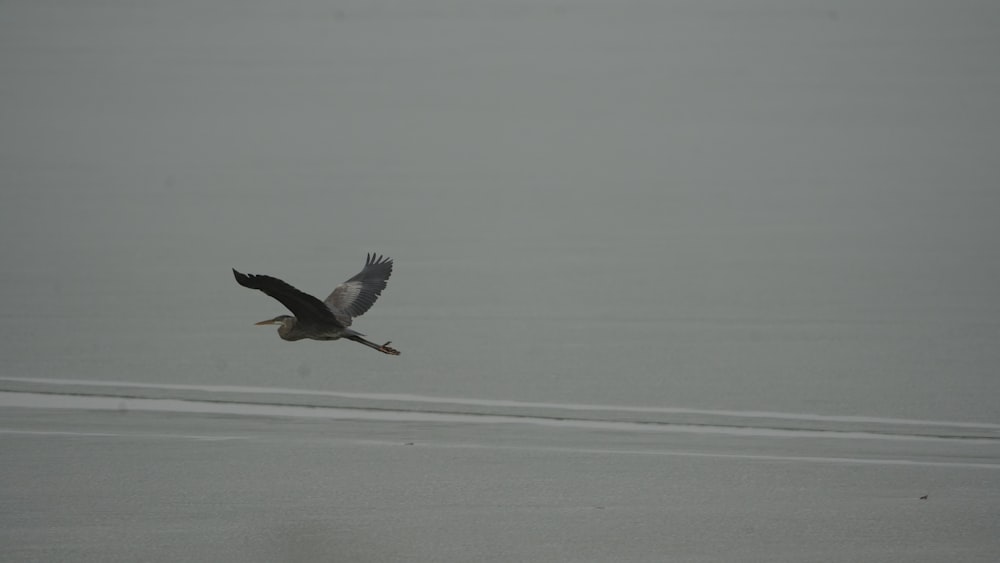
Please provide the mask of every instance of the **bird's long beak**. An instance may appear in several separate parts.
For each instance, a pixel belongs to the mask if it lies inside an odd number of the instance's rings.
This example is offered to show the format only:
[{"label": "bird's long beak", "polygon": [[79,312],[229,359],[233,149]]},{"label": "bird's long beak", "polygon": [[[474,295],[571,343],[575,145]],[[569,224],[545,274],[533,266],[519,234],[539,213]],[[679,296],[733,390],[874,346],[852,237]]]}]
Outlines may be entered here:
[{"label": "bird's long beak", "polygon": [[270,325],[279,324],[277,320],[275,319],[268,319],[270,320],[266,320],[255,323],[254,322],[255,326],[259,326]]}]

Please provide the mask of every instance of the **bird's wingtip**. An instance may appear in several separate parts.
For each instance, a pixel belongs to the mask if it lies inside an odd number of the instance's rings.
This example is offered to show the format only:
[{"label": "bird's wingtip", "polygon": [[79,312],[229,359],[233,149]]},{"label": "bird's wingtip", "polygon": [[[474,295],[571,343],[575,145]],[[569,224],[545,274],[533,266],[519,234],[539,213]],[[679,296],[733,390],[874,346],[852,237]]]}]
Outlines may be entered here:
[{"label": "bird's wingtip", "polygon": [[386,263],[391,263],[394,261],[390,257],[377,253],[367,253],[366,260],[366,265],[376,265]]},{"label": "bird's wingtip", "polygon": [[254,277],[240,272],[233,268],[232,270],[236,282],[241,286],[253,288],[252,283],[252,278]]}]

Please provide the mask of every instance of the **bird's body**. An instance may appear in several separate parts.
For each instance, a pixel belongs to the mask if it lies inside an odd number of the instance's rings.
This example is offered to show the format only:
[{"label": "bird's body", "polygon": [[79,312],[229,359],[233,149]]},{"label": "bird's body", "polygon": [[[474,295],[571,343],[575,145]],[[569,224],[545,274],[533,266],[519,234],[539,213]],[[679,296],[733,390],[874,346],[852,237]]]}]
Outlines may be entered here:
[{"label": "bird's body", "polygon": [[379,345],[364,339],[362,334],[349,328],[353,318],[361,315],[371,307],[385,287],[392,271],[393,263],[391,259],[369,254],[363,271],[338,286],[324,301],[303,292],[277,278],[264,275],[245,274],[232,270],[237,282],[242,286],[262,291],[285,305],[295,316],[282,315],[255,324],[260,325],[279,325],[278,334],[283,340],[294,341],[305,339],[320,340],[335,340],[343,338],[358,342],[387,354],[399,356],[399,351],[389,347],[389,342]]},{"label": "bird's body", "polygon": [[295,341],[304,339],[323,340],[337,340],[354,331],[342,327],[317,325],[313,326],[300,322],[294,317],[286,315],[282,315],[268,321],[263,321],[264,324],[279,324],[278,333],[281,338],[288,341]]}]

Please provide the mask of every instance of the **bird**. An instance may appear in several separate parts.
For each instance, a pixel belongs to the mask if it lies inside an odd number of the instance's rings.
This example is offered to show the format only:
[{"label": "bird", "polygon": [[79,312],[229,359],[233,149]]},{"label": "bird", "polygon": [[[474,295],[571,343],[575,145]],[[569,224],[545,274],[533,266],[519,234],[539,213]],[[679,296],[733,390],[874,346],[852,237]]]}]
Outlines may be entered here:
[{"label": "bird", "polygon": [[398,350],[389,346],[391,342],[380,345],[365,339],[363,334],[349,328],[354,317],[358,317],[370,309],[386,286],[393,267],[392,259],[369,252],[364,268],[359,273],[337,286],[324,301],[299,290],[280,279],[266,275],[244,274],[233,268],[234,277],[239,285],[261,291],[283,304],[295,316],[281,315],[254,324],[259,326],[278,325],[278,334],[283,340],[292,341],[307,339],[326,341],[344,338],[364,345],[389,355],[401,355]]}]

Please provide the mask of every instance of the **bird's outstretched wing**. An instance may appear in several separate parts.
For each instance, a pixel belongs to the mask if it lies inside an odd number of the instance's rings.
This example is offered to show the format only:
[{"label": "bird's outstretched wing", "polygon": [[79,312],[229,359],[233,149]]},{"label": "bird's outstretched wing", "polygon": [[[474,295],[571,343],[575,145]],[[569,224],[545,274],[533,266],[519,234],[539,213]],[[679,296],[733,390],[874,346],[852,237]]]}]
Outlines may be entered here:
[{"label": "bird's outstretched wing", "polygon": [[316,322],[341,324],[327,306],[317,298],[301,291],[281,280],[270,276],[264,275],[243,274],[233,269],[234,277],[239,284],[245,287],[259,290],[280,302],[302,322]]},{"label": "bird's outstretched wing", "polygon": [[336,287],[324,302],[338,316],[345,314],[350,317],[356,317],[361,315],[371,308],[386,285],[392,271],[393,261],[380,255],[368,254],[364,268],[361,272]]}]

